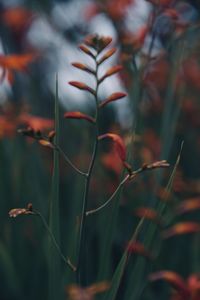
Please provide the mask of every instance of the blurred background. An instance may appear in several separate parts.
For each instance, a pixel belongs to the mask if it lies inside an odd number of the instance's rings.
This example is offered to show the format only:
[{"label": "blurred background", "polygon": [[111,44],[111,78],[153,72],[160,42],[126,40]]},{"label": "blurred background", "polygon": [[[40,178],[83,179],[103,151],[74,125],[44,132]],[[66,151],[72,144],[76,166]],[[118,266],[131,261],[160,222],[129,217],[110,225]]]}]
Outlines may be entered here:
[{"label": "blurred background", "polygon": [[[78,48],[87,35],[96,33],[100,35],[112,37],[112,46],[117,47],[117,52],[101,66],[99,71],[102,75],[111,65],[122,64],[124,69],[118,74],[106,79],[99,90],[99,100],[103,100],[114,92],[127,92],[127,97],[106,106],[100,111],[100,134],[111,132],[121,135],[127,148],[129,162],[135,170],[144,163],[150,163],[162,159],[167,159],[171,166],[166,172],[150,172],[138,177],[126,186],[117,198],[117,206],[112,205],[102,212],[87,219],[87,250],[85,254],[85,285],[88,286],[96,282],[106,281],[110,282],[113,273],[139,219],[134,212],[139,207],[156,208],[159,202],[165,206],[163,217],[166,228],[180,222],[198,222],[200,215],[197,207],[200,202],[200,116],[199,92],[200,88],[200,26],[200,1],[159,0],[159,4],[154,0],[53,0],[28,1],[0,0],[0,7],[0,225],[0,300],[49,299],[48,292],[49,271],[48,266],[48,234],[39,219],[34,216],[20,216],[16,219],[10,219],[8,213],[11,208],[26,207],[29,202],[48,220],[49,202],[51,191],[53,156],[52,149],[43,147],[35,141],[21,136],[16,130],[28,127],[47,133],[54,128],[54,107],[56,83],[56,74],[58,74],[58,84],[60,123],[60,147],[81,170],[87,170],[94,140],[94,128],[84,120],[66,120],[63,116],[65,112],[77,110],[94,116],[95,108],[92,96],[69,85],[69,81],[80,81],[94,87],[95,82],[92,76],[72,67],[71,62],[80,62],[92,65],[90,58]],[[147,221],[141,234],[140,239],[156,257],[153,262],[137,254],[131,260],[118,291],[118,299],[171,299],[169,286],[162,283],[150,284],[147,279],[149,272],[166,269],[174,271],[187,279],[191,274],[200,272],[200,237],[199,232],[180,235],[175,231],[175,237],[162,241],[158,232],[151,243],[145,241],[149,226]],[[60,246],[65,254],[75,260],[77,230],[84,189],[84,181],[61,157],[60,162]],[[123,171],[122,163],[112,144],[108,142],[101,142],[91,182],[88,207],[92,209],[105,202],[119,184]],[[60,274],[61,281],[57,299],[86,299],[67,296],[67,287],[75,282],[75,276],[61,263]],[[167,184],[184,140],[179,164],[167,195],[167,199],[163,199],[163,191]],[[176,214],[177,206],[188,201],[193,204],[184,207],[195,207],[180,215]],[[140,271],[134,273],[136,266]],[[111,227],[110,233],[104,234]]]}]

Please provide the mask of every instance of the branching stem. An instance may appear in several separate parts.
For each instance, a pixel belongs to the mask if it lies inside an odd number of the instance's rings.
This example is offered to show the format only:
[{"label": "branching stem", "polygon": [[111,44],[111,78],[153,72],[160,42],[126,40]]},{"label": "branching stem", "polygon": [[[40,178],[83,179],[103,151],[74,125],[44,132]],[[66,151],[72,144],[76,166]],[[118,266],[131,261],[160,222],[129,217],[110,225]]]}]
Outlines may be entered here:
[{"label": "branching stem", "polygon": [[85,181],[85,186],[83,202],[81,217],[80,225],[79,238],[78,247],[78,251],[77,256],[78,254],[77,269],[77,279],[80,284],[81,277],[80,273],[81,263],[81,257],[82,253],[84,253],[83,249],[85,240],[85,228],[86,214],[88,199],[89,190],[91,179],[93,169],[97,153],[98,145],[99,125],[98,100],[98,90],[99,86],[98,73],[98,66],[97,59],[98,53],[95,58],[96,67],[95,74],[96,82],[95,97],[96,113],[95,120],[96,118],[95,127],[95,138],[92,155]]}]

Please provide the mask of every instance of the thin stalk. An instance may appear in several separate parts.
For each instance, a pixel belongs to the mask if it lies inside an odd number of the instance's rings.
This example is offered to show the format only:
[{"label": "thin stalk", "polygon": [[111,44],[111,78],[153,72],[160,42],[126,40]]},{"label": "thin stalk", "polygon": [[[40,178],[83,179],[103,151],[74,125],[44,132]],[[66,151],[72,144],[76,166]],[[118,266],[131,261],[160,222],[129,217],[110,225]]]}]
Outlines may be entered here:
[{"label": "thin stalk", "polygon": [[138,175],[143,172],[153,170],[151,169],[160,168],[164,167],[162,166],[158,166],[156,167],[146,168],[142,167],[134,171],[130,174],[126,175],[126,176],[119,184],[113,193],[107,201],[103,204],[97,208],[86,212],[86,216],[88,216],[97,212],[98,212],[109,205],[118,192],[124,185],[128,180],[132,180]]},{"label": "thin stalk", "polygon": [[83,176],[87,177],[87,173],[86,173],[82,171],[74,165],[68,157],[60,147],[59,145],[55,145],[54,143],[55,148],[64,159],[77,173]]},{"label": "thin stalk", "polygon": [[34,210],[34,213],[38,216],[39,216],[42,222],[50,237],[61,258],[70,269],[75,272],[76,271],[76,267],[71,263],[70,259],[65,257],[60,248],[57,242],[55,237],[47,223],[43,215],[38,211]]},{"label": "thin stalk", "polygon": [[111,202],[116,195],[128,180],[130,177],[130,175],[127,175],[119,184],[113,193],[107,201],[103,204],[97,208],[86,212],[86,216],[88,216],[97,212],[101,210],[111,203]]},{"label": "thin stalk", "polygon": [[99,119],[98,98],[98,90],[99,86],[98,71],[98,66],[97,59],[98,53],[95,58],[96,67],[95,74],[96,80],[95,99],[96,109],[96,113],[95,120],[96,118],[95,127],[95,138],[92,155],[85,181],[85,186],[83,202],[81,217],[80,224],[79,238],[78,247],[78,251],[77,255],[78,259],[77,264],[77,280],[80,284],[81,278],[80,270],[81,268],[81,254],[84,253],[83,251],[85,239],[85,228],[86,214],[88,199],[89,190],[92,173],[97,153],[98,146],[99,126]]}]

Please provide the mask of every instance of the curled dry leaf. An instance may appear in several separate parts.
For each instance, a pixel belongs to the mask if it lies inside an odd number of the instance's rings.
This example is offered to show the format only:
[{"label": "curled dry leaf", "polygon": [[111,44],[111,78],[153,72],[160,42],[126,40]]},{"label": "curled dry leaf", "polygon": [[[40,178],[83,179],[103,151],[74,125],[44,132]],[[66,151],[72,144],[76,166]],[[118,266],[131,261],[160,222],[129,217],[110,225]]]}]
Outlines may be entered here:
[{"label": "curled dry leaf", "polygon": [[79,69],[87,72],[88,73],[95,75],[95,70],[92,69],[88,66],[84,64],[76,62],[72,63],[73,66]]},{"label": "curled dry leaf", "polygon": [[109,97],[100,103],[99,107],[103,107],[109,103],[114,101],[118,100],[127,96],[127,94],[122,92],[118,92],[111,94]]},{"label": "curled dry leaf", "polygon": [[144,218],[152,221],[156,223],[157,225],[162,226],[164,222],[163,221],[162,219],[154,209],[145,207],[140,207],[138,208],[134,211],[134,213],[135,215],[141,218],[143,218],[144,216]]},{"label": "curled dry leaf", "polygon": [[65,118],[79,119],[83,119],[89,121],[89,122],[94,124],[95,123],[95,119],[92,117],[82,113],[78,111],[73,111],[75,112],[66,112],[64,115]]},{"label": "curled dry leaf", "polygon": [[174,288],[182,293],[186,298],[183,299],[189,299],[186,297],[189,297],[190,293],[190,292],[184,279],[176,273],[171,271],[166,270],[162,270],[164,271],[161,271],[150,274],[149,279],[151,281],[164,280],[171,284]]},{"label": "curled dry leaf", "polygon": [[113,55],[117,50],[116,48],[112,48],[110,49],[99,59],[97,63],[98,63],[98,65],[102,64],[102,63]]},{"label": "curled dry leaf", "polygon": [[191,233],[200,232],[200,224],[195,222],[181,222],[176,224],[163,232],[163,238],[169,238],[175,235],[178,235]]},{"label": "curled dry leaf", "polygon": [[87,91],[91,93],[93,95],[95,95],[95,92],[92,88],[81,82],[74,81],[70,81],[69,84],[81,90]]},{"label": "curled dry leaf", "polygon": [[98,137],[99,141],[100,140],[107,138],[111,139],[115,144],[115,146],[121,160],[124,161],[126,160],[126,149],[124,143],[122,139],[119,135],[111,133],[106,133],[108,134],[104,134]]},{"label": "curled dry leaf", "polygon": [[117,65],[115,66],[114,66],[108,69],[106,73],[99,79],[99,83],[103,82],[106,78],[111,76],[117,73],[122,70],[122,66],[121,65]]},{"label": "curled dry leaf", "polygon": [[177,214],[181,214],[185,213],[198,209],[200,209],[200,198],[190,198],[192,199],[187,199],[185,200],[180,204],[176,207],[175,212]]},{"label": "curled dry leaf", "polygon": [[14,217],[14,218],[20,215],[26,215],[35,214],[32,209],[32,203],[29,203],[27,206],[27,208],[16,208],[12,209],[9,211],[9,215],[10,217]]},{"label": "curled dry leaf", "polygon": [[130,242],[127,247],[128,254],[129,253],[135,253],[145,257],[149,259],[152,259],[153,258],[151,253],[145,248],[143,244],[137,241],[133,242]]}]

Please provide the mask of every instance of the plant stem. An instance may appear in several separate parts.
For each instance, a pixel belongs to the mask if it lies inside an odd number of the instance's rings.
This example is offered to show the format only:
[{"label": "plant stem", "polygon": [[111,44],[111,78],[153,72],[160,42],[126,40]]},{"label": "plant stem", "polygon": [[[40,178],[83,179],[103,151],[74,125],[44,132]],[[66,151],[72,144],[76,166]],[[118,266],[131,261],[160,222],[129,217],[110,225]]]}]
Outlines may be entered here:
[{"label": "plant stem", "polygon": [[97,208],[86,212],[86,216],[88,216],[97,212],[101,210],[107,206],[113,199],[118,192],[128,180],[130,177],[130,175],[127,175],[119,184],[116,189],[108,200],[102,205]]},{"label": "plant stem", "polygon": [[55,238],[55,237],[47,223],[43,215],[38,211],[34,210],[34,213],[38,216],[39,216],[42,222],[50,237],[61,258],[67,265],[71,270],[75,272],[76,271],[76,267],[71,263],[70,259],[65,257],[60,248]]},{"label": "plant stem", "polygon": [[83,176],[87,177],[87,173],[83,172],[78,168],[74,165],[68,157],[60,147],[59,145],[55,145],[54,143],[55,148],[60,154],[69,165],[79,174]]},{"label": "plant stem", "polygon": [[158,167],[149,168],[145,168],[145,169],[142,167],[134,171],[130,174],[126,175],[126,176],[119,184],[116,189],[107,201],[103,204],[97,208],[86,212],[86,216],[88,216],[97,212],[108,206],[118,192],[124,185],[128,180],[132,180],[139,174],[143,172],[151,170],[157,168],[162,168],[162,166],[158,166]]},{"label": "plant stem", "polygon": [[98,100],[98,93],[99,83],[100,85],[98,78],[98,66],[97,59],[98,53],[95,58],[96,67],[95,74],[96,80],[95,99],[96,109],[96,113],[95,120],[96,118],[95,127],[95,138],[92,155],[85,181],[85,186],[83,202],[81,217],[80,226],[79,237],[77,258],[78,256],[77,265],[77,280],[79,284],[81,280],[81,265],[82,267],[81,260],[81,256],[84,252],[83,250],[85,242],[85,228],[86,214],[88,199],[89,190],[92,173],[97,153],[98,146],[99,126],[99,121]]}]

